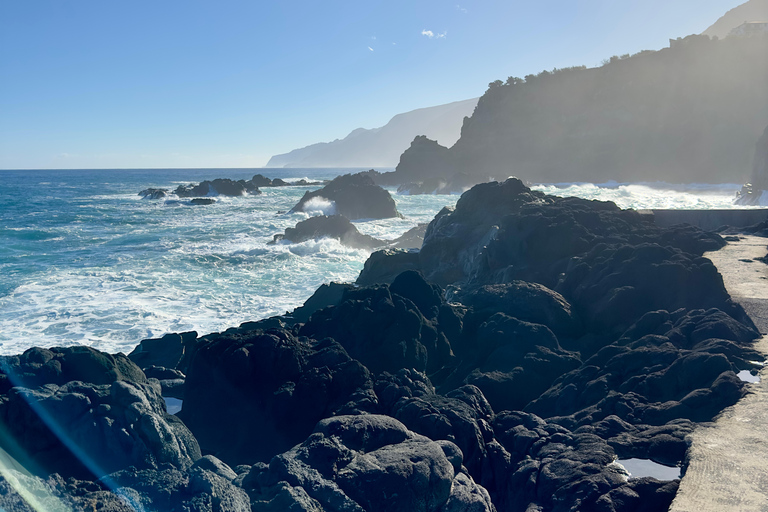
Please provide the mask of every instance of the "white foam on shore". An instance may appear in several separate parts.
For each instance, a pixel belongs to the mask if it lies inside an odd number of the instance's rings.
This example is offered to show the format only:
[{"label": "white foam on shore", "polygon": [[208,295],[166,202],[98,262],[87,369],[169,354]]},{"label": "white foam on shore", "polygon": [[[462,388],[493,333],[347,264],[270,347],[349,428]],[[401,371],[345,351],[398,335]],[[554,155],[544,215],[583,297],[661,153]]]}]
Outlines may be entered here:
[{"label": "white foam on shore", "polygon": [[599,184],[581,183],[536,184],[530,188],[557,196],[570,196],[614,202],[621,208],[644,209],[742,209],[746,207],[734,204],[736,193],[741,189],[741,185],[731,184],[672,184],[659,182],[649,183],[624,183],[609,182]]},{"label": "white foam on shore", "polygon": [[[24,217],[0,230],[5,245],[0,246],[0,354],[17,354],[32,346],[64,346],[83,343],[108,352],[130,352],[141,339],[190,330],[205,334],[289,311],[303,303],[321,284],[333,281],[355,281],[369,253],[349,248],[334,240],[313,240],[297,244],[267,245],[274,235],[308,217],[306,213],[286,214],[310,187],[263,188],[261,196],[221,197],[211,207],[195,207],[158,200],[142,200],[135,192],[148,187],[174,189],[170,181],[141,183],[116,192],[106,188],[76,189],[76,197],[68,203],[52,196],[34,196],[34,209],[24,208]],[[400,195],[389,189],[403,217],[354,223],[360,232],[386,240],[394,239],[418,224],[429,222],[443,206],[454,206],[459,195]],[[620,205],[647,208],[660,204],[665,191],[660,185],[592,184],[537,185],[549,193],[617,201]],[[674,192],[668,204],[721,204],[737,187],[690,186],[684,189],[667,187]],[[318,197],[318,213],[328,213],[331,202]]]}]

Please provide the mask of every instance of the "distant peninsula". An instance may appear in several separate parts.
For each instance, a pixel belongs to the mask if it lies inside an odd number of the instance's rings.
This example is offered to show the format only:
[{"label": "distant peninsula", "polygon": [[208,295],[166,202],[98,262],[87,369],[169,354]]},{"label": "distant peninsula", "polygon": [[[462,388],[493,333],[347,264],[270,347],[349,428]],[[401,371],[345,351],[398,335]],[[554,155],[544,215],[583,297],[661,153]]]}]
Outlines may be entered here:
[{"label": "distant peninsula", "polygon": [[269,168],[284,167],[395,167],[401,154],[407,149],[416,135],[425,135],[447,146],[453,145],[459,137],[463,119],[472,114],[479,99],[475,98],[442,105],[414,110],[394,116],[385,126],[371,129],[358,128],[350,133],[347,137],[329,142],[318,143],[283,154],[273,156],[265,166]]}]

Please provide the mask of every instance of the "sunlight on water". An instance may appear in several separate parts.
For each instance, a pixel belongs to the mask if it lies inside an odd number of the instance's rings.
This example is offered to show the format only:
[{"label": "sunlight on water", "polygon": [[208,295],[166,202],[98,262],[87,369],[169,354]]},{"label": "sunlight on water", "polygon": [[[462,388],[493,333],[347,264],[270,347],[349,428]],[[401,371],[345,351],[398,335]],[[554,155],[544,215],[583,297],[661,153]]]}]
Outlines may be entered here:
[{"label": "sunlight on water", "polygon": [[[267,245],[274,236],[311,215],[307,212],[286,214],[306,192],[318,186],[265,188],[260,196],[218,197],[213,205],[195,206],[172,195],[160,200],[141,199],[137,192],[150,187],[174,190],[176,186],[221,177],[248,179],[257,173],[290,181],[330,179],[340,171],[301,169],[256,169],[178,170],[150,171],[33,171],[26,173],[3,171],[6,184],[0,195],[0,354],[18,353],[31,346],[89,345],[111,352],[130,352],[141,339],[193,329],[203,334],[289,311],[300,305],[325,281],[354,281],[370,253],[346,247],[334,240],[312,240],[298,244]],[[544,192],[615,201],[623,206],[724,207],[735,192],[734,186],[662,190],[654,185],[537,185]],[[455,205],[459,195],[400,195],[389,189],[403,218],[357,221],[356,226],[361,232],[382,239],[393,239],[421,223],[428,223],[441,208]],[[324,202],[310,214],[329,213],[330,202]]]}]

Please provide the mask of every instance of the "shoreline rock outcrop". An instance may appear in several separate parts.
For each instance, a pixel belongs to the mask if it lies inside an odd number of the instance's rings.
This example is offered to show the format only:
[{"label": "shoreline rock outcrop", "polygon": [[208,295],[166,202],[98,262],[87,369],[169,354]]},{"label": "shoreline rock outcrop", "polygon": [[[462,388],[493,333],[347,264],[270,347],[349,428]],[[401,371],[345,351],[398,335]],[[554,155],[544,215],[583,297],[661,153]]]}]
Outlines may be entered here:
[{"label": "shoreline rock outcrop", "polygon": [[316,209],[325,209],[324,214],[336,213],[344,216],[352,220],[369,218],[374,219],[379,219],[399,217],[394,200],[386,190],[375,184],[371,172],[360,173],[338,176],[319,190],[305,193],[301,200],[292,208],[291,212],[305,211],[309,208]]},{"label": "shoreline rock outcrop", "polygon": [[[292,315],[274,317],[200,337],[193,332],[144,341],[127,357],[86,349],[30,349],[22,355],[0,358],[0,425],[13,435],[3,441],[2,449],[46,463],[33,476],[9,473],[24,483],[76,508],[96,503],[108,510],[156,509],[178,504],[182,510],[337,511],[421,510],[437,512],[522,510],[556,512],[578,510],[625,512],[668,509],[680,482],[631,477],[616,459],[642,458],[668,465],[685,465],[686,435],[746,394],[737,372],[754,369],[763,358],[751,345],[759,335],[746,313],[727,296],[721,276],[702,253],[723,246],[722,237],[689,226],[657,227],[637,212],[620,210],[612,203],[546,196],[512,179],[475,186],[429,224],[421,252],[385,251],[372,254],[357,284],[324,285]],[[0,478],[0,507],[13,512],[29,510],[5,478]],[[161,395],[183,397],[181,412],[168,416]],[[74,453],[86,453],[99,469],[77,463]]]}]

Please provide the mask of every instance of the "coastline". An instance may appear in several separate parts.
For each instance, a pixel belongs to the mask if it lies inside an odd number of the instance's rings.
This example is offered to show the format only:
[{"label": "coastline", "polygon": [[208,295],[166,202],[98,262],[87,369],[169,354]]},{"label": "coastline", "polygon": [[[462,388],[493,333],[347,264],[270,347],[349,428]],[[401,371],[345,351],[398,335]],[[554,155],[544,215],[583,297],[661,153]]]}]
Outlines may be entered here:
[{"label": "coastline", "polygon": [[[681,464],[687,449],[686,438],[699,422],[707,421],[742,397],[745,387],[735,374],[760,357],[750,346],[758,336],[745,312],[730,299],[716,270],[701,254],[724,244],[720,236],[690,227],[659,228],[636,212],[620,210],[610,203],[549,197],[510,179],[504,183],[478,185],[461,197],[454,211],[442,211],[428,227],[417,270],[397,273],[397,261],[384,257],[377,265],[392,265],[390,283],[320,293],[307,300],[307,320],[298,324],[291,316],[274,317],[198,338],[196,333],[146,341],[140,351],[111,363],[92,349],[80,371],[68,363],[78,351],[34,351],[34,356],[4,358],[5,398],[0,410],[6,428],[20,428],[5,422],[33,402],[47,408],[78,393],[87,418],[103,415],[120,425],[145,416],[172,433],[175,448],[148,442],[154,429],[136,431],[147,456],[125,455],[135,470],[112,466],[91,491],[85,481],[76,495],[48,479],[50,493],[76,504],[99,495],[106,503],[119,502],[114,491],[129,489],[142,504],[160,503],[157,484],[170,477],[173,500],[201,499],[199,483],[228,492],[241,507],[259,510],[311,505],[329,510],[432,507],[436,510],[489,510],[536,506],[550,511],[562,506],[600,507],[618,511],[632,505],[668,507],[679,482],[630,477],[614,460],[625,458],[651,459],[668,465]],[[96,363],[120,380],[74,386],[69,380]],[[174,420],[158,397],[179,393],[183,386],[182,410]],[[430,484],[417,488],[390,475],[422,473]],[[61,452],[46,462],[64,473],[71,456]],[[57,360],[58,381],[40,371]],[[94,440],[103,439],[109,428],[97,421]],[[396,489],[400,492],[379,502],[369,498]],[[12,391],[11,384],[37,389],[34,393]],[[424,467],[413,464],[412,453],[429,463]],[[136,488],[136,469],[148,483]],[[445,289],[452,290],[452,302],[445,302]]]}]

